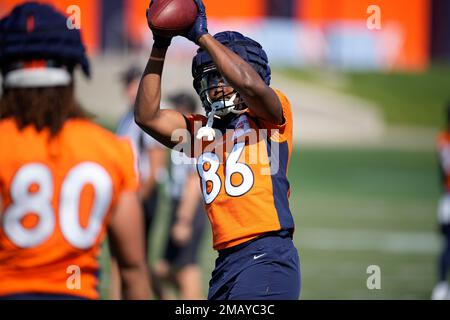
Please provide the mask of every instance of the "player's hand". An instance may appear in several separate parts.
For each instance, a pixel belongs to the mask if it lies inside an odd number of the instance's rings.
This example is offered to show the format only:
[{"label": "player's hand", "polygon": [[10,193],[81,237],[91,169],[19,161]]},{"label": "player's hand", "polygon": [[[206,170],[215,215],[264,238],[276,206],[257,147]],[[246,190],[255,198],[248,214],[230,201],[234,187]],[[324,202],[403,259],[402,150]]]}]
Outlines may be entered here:
[{"label": "player's hand", "polygon": [[193,25],[190,30],[187,31],[183,36],[189,40],[197,44],[198,44],[198,39],[203,35],[208,33],[207,24],[207,20],[205,7],[202,1],[203,0],[192,0],[196,3],[198,10],[197,17]]},{"label": "player's hand", "polygon": [[192,234],[192,228],[191,224],[184,221],[177,221],[172,228],[171,232],[172,236],[173,239],[178,246],[183,247],[190,241]]},{"label": "player's hand", "polygon": [[[149,27],[152,32],[154,41],[153,47],[158,48],[166,48],[170,46],[172,38],[170,37],[163,37],[155,34],[154,30],[151,28],[148,17],[149,9],[146,10],[146,14],[147,22]],[[150,8],[153,3],[153,1],[151,1],[149,7]]]}]

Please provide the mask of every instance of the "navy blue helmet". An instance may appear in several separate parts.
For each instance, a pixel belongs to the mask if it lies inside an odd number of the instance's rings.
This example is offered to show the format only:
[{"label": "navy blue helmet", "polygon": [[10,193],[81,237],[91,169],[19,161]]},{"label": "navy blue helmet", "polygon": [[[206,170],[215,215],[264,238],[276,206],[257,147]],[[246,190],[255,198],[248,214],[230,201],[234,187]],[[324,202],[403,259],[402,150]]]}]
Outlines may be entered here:
[{"label": "navy blue helmet", "polygon": [[[266,84],[270,86],[271,76],[271,70],[268,61],[267,55],[260,44],[254,40],[245,36],[238,32],[232,31],[226,31],[215,34],[214,38],[238,55],[252,66]],[[192,66],[193,85],[202,100],[203,106],[208,114],[211,110],[212,101],[208,97],[208,91],[215,86],[210,79],[219,77],[217,70],[211,57],[206,51],[200,48],[193,59]],[[229,103],[224,102],[223,107],[227,111],[223,114],[233,110],[234,106]],[[226,84],[226,80],[221,82]],[[221,110],[217,109],[218,113]]]},{"label": "navy blue helmet", "polygon": [[82,42],[80,31],[76,29],[70,29],[67,25],[67,17],[57,11],[52,6],[31,2],[15,7],[11,13],[0,21],[0,67],[3,74],[20,67],[19,63],[29,61],[44,60],[50,62],[52,67],[60,65],[68,68],[69,72],[74,70],[75,66],[80,65],[85,75],[90,77],[90,67],[85,48]]}]

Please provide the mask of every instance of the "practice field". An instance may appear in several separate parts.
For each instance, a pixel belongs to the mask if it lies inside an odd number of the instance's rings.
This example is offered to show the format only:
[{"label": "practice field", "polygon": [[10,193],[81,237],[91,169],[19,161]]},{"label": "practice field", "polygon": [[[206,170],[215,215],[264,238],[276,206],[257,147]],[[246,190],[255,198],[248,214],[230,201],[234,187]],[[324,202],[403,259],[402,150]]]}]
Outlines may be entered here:
[{"label": "practice field", "polygon": [[[327,150],[306,150],[295,154],[291,168],[298,168],[290,173],[293,191],[292,205],[298,227],[296,241],[302,255],[303,285],[303,299],[388,299],[397,298],[401,299],[428,298],[435,279],[435,258],[439,243],[436,235],[435,210],[439,191],[434,154],[422,152]],[[368,290],[366,284],[367,277],[366,270],[369,265],[378,265],[381,269],[381,290]]]},{"label": "practice field", "polygon": [[289,69],[281,70],[281,73],[293,79],[297,79],[323,86],[333,88],[341,92],[363,98],[376,104],[379,108],[388,124],[393,125],[400,125],[434,127],[440,127],[444,124],[445,106],[450,103],[449,87],[450,83],[450,65],[433,65],[426,71],[417,73],[397,72],[388,73],[372,72],[335,72],[320,70]]},{"label": "practice field", "polygon": [[[306,149],[294,151],[289,174],[292,188],[291,205],[297,226],[295,242],[301,254],[302,274],[302,299],[428,299],[436,277],[436,260],[440,242],[436,226],[436,206],[439,195],[439,188],[435,154],[431,152],[413,152],[385,150]],[[154,227],[151,257],[153,263],[160,254],[166,233],[167,215],[166,205],[162,207]],[[206,295],[210,273],[214,265],[215,253],[211,248],[211,234],[208,229],[201,255],[201,265],[204,272],[204,286]],[[368,290],[366,283],[369,276],[366,272],[369,265],[378,265],[381,270],[381,290]],[[108,279],[105,272],[101,284],[103,297],[107,298]],[[102,261],[107,269],[104,255]]]}]

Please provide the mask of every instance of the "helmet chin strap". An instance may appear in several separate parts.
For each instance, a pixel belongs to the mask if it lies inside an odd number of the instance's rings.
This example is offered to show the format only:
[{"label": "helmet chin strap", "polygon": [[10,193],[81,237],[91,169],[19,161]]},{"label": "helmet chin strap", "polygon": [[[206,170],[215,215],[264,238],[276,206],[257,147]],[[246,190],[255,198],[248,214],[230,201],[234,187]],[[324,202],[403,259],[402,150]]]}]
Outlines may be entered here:
[{"label": "helmet chin strap", "polygon": [[235,101],[237,95],[236,91],[228,100],[222,99],[216,101],[211,104],[211,108],[216,111],[215,114],[219,116],[224,116],[230,112],[230,108],[234,107],[235,105],[234,101]]},{"label": "helmet chin strap", "polygon": [[199,129],[197,133],[196,138],[200,140],[206,137],[207,141],[213,141],[215,137],[215,130],[212,128],[215,116],[224,116],[231,112],[239,114],[243,112],[234,112],[233,107],[235,106],[234,102],[237,96],[237,92],[235,92],[233,96],[232,96],[227,100],[223,99],[216,101],[211,104],[211,111],[208,116],[208,120],[206,126]]},{"label": "helmet chin strap", "polygon": [[196,137],[197,139],[202,140],[205,136],[207,140],[208,141],[213,141],[215,137],[215,130],[212,128],[214,120],[216,110],[213,109],[210,113],[208,117],[207,125],[203,127],[198,130]]}]

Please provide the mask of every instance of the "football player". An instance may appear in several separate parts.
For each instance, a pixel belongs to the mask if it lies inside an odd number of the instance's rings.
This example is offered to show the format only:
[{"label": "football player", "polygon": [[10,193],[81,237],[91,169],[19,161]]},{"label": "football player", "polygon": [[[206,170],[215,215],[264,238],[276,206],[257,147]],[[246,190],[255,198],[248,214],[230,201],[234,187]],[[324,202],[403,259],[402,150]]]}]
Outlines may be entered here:
[{"label": "football player", "polygon": [[138,181],[131,143],[95,125],[74,98],[74,68],[80,64],[85,74],[89,75],[89,65],[79,30],[68,30],[65,16],[46,4],[28,3],[16,7],[11,13],[0,21],[0,66],[3,78],[3,91],[0,102],[0,226],[0,299],[99,299],[99,276],[100,268],[98,260],[102,241],[108,231],[112,251],[117,258],[123,287],[123,297],[129,299],[148,299],[151,295],[144,255],[143,223],[137,196]]},{"label": "football player", "polygon": [[[160,109],[161,81],[165,57],[172,39],[154,35],[154,43],[150,57],[142,78],[136,102],[135,117],[137,123],[150,134],[168,147],[178,149],[180,140],[186,154],[197,159],[197,168],[206,209],[212,228],[214,248],[219,252],[210,283],[208,299],[298,299],[300,294],[300,265],[298,253],[293,243],[294,222],[289,206],[288,198],[290,193],[287,172],[292,146],[292,117],[290,103],[283,93],[270,87],[270,70],[266,54],[259,43],[237,32],[227,31],[211,36],[208,32],[205,8],[201,0],[195,0],[198,10],[196,22],[183,36],[200,46],[193,60],[192,69],[194,86],[202,102],[207,116],[193,114],[185,115],[175,110]],[[187,131],[190,142],[177,134],[181,130]]]},{"label": "football player", "polygon": [[439,157],[439,166],[441,177],[443,194],[440,201],[438,209],[438,220],[444,240],[443,248],[439,258],[439,264],[438,282],[433,290],[432,295],[432,300],[441,300],[450,298],[450,294],[448,280],[448,273],[450,269],[450,103],[447,108],[447,129],[439,134],[437,138],[437,149]]}]

